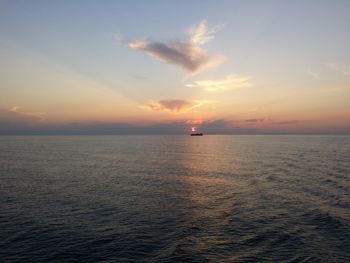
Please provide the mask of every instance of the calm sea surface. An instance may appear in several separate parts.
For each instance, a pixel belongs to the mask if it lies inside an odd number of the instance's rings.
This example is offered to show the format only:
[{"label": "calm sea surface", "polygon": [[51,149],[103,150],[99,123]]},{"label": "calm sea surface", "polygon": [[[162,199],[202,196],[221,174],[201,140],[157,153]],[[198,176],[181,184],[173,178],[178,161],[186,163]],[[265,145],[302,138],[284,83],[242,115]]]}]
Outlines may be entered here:
[{"label": "calm sea surface", "polygon": [[350,136],[206,136],[200,137],[176,136],[0,136],[0,262],[64,262],[71,261],[94,262],[262,262],[350,262]]}]

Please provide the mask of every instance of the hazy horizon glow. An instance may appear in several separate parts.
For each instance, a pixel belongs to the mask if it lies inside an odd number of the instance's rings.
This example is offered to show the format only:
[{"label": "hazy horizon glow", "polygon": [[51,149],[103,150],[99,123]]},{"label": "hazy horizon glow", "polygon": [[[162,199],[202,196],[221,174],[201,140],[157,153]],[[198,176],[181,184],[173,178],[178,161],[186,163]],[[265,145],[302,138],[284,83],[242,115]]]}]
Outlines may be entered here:
[{"label": "hazy horizon glow", "polygon": [[175,2],[153,1],[144,2],[136,1],[121,2],[107,1],[74,2],[20,1],[1,1],[0,9],[0,134],[115,134],[159,133],[182,134],[190,132],[193,125],[208,134],[331,133],[350,134],[350,28],[350,1],[330,1],[229,1]]}]

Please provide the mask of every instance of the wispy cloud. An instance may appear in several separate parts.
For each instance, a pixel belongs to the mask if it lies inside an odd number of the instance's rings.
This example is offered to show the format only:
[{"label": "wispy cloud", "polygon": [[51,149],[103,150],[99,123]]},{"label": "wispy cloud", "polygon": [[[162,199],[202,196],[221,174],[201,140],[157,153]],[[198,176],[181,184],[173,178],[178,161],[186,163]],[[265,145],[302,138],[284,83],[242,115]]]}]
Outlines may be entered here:
[{"label": "wispy cloud", "polygon": [[339,72],[345,76],[350,76],[350,66],[348,65],[341,64],[335,63],[329,63],[327,64],[329,68],[335,71]]},{"label": "wispy cloud", "polygon": [[8,111],[11,112],[20,114],[25,116],[32,117],[37,118],[35,119],[41,120],[44,116],[46,114],[39,112],[30,112],[22,110],[22,107],[18,106],[14,106],[10,108],[9,107]]},{"label": "wispy cloud", "polygon": [[200,106],[201,106],[206,103],[205,101],[193,100],[184,100],[177,99],[173,100],[162,100],[154,102],[152,102],[145,106],[142,106],[142,108],[146,108],[151,110],[154,111],[165,111],[171,113],[179,114],[180,113],[184,113],[189,111]]},{"label": "wispy cloud", "polygon": [[242,76],[230,74],[231,75],[229,75],[222,79],[212,80],[203,80],[195,81],[191,84],[187,84],[186,87],[190,87],[201,88],[207,91],[223,91],[252,86],[252,84],[249,77]]},{"label": "wispy cloud", "polygon": [[[207,50],[201,46],[214,39],[214,34],[223,27],[220,25],[210,29],[207,25],[207,21],[202,21],[197,25],[188,30],[188,39],[184,41],[169,41],[167,42],[157,41],[137,40],[128,42],[127,46],[132,49],[140,50],[153,57],[165,63],[177,65],[183,68],[191,75],[199,72],[207,68],[212,67],[221,63],[226,59],[222,54],[209,54],[208,50]],[[123,42],[119,36],[118,38],[118,42]]]},{"label": "wispy cloud", "polygon": [[193,45],[202,45],[207,43],[214,39],[214,35],[223,28],[223,24],[216,25],[216,26],[212,28],[208,28],[207,23],[208,22],[204,20],[199,23],[199,24],[192,27],[188,30],[188,35],[190,36],[190,40]]}]

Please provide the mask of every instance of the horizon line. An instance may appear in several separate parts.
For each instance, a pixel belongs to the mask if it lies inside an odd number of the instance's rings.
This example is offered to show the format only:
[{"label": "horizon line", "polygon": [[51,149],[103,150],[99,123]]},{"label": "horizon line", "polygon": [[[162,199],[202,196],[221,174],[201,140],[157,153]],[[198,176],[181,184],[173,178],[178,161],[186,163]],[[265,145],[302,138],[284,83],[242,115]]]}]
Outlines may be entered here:
[{"label": "horizon line", "polygon": [[[186,134],[187,133],[0,133],[0,136],[131,136],[129,135],[136,136],[154,136],[158,135],[177,136],[190,136],[190,133]],[[328,136],[326,135],[333,136],[337,135],[346,136],[350,136],[350,133],[233,133],[229,134],[221,133],[210,133],[202,135],[206,136],[255,136],[260,135],[258,136],[265,135],[286,135],[284,136],[293,135],[304,135],[304,136],[308,135],[312,136],[313,135],[323,135]]]}]

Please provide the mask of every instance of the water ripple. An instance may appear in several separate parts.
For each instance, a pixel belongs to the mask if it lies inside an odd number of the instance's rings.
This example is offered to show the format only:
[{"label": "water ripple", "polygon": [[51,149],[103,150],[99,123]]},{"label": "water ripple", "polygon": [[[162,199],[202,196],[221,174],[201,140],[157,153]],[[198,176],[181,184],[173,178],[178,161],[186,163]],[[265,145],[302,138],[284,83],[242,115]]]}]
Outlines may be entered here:
[{"label": "water ripple", "polygon": [[350,262],[350,162],[350,136],[206,136],[194,139],[187,136],[25,136],[21,137],[0,137],[0,205],[0,261],[5,262],[245,262]]}]

